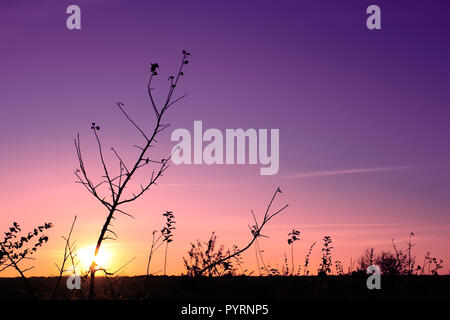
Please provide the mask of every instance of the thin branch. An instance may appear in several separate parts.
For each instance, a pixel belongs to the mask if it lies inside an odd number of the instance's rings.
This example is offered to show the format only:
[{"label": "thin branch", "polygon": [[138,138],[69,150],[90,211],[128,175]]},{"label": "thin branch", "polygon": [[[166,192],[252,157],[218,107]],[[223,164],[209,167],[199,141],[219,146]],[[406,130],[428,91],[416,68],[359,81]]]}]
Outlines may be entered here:
[{"label": "thin branch", "polygon": [[103,154],[102,147],[99,137],[97,133],[97,129],[95,128],[93,129],[98,145],[98,147],[101,161],[105,174],[106,179],[107,179],[110,186],[112,197],[112,201],[115,202],[115,199],[116,195],[113,187],[112,182],[110,178],[106,164],[104,160]]},{"label": "thin branch", "polygon": [[[120,164],[122,164],[124,168],[127,172],[127,174],[129,174],[129,170],[127,168],[125,164],[121,158],[113,147],[111,147],[111,149],[119,160],[120,162]],[[121,176],[120,174],[119,177]]]},{"label": "thin branch", "polygon": [[118,102],[116,103],[119,108],[125,116],[138,130],[143,136],[146,140],[147,141],[149,140],[145,133],[143,131],[129,116],[125,111],[123,107],[125,105],[122,102]]}]

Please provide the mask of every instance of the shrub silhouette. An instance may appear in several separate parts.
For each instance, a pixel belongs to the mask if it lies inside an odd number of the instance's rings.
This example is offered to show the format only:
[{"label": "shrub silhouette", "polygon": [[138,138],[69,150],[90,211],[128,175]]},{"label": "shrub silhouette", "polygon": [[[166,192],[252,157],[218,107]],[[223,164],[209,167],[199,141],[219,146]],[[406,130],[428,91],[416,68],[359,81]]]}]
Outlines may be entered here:
[{"label": "shrub silhouette", "polygon": [[397,256],[393,253],[389,251],[382,251],[380,255],[376,258],[376,264],[380,267],[382,274],[387,275],[400,275],[405,274],[406,260],[406,256],[403,255]]},{"label": "shrub silhouette", "polygon": [[[189,276],[200,276],[204,275],[209,276],[213,276],[236,275],[236,269],[233,265],[231,258],[226,258],[231,255],[229,251],[226,251],[224,245],[216,248],[216,243],[217,237],[213,231],[212,233],[210,239],[203,243],[198,240],[194,243],[191,243],[191,248],[188,252],[188,258],[183,258],[188,277]],[[215,266],[208,268],[211,265]]]},{"label": "shrub silhouette", "polygon": [[420,272],[420,274],[424,274],[428,269],[428,275],[439,275],[438,271],[443,268],[442,263],[443,265],[443,260],[431,256],[430,252],[427,251],[426,256],[425,254],[424,262],[422,266],[418,265],[417,268],[417,272],[421,271]]},{"label": "shrub silhouette", "polygon": [[31,297],[35,298],[35,295],[25,275],[26,272],[34,268],[33,266],[22,269],[20,265],[24,260],[35,260],[31,256],[35,254],[37,250],[45,244],[49,240],[48,236],[44,235],[43,232],[48,229],[53,227],[52,223],[44,223],[44,225],[39,226],[32,231],[25,234],[21,234],[22,230],[20,226],[17,222],[13,222],[13,224],[5,234],[4,238],[0,243],[0,272],[1,272],[11,267],[15,269],[23,280]]},{"label": "shrub silhouette", "polygon": [[443,268],[443,260],[431,256],[429,252],[426,253],[423,264],[415,266],[416,259],[412,252],[412,248],[416,245],[412,241],[414,233],[410,231],[409,239],[406,243],[407,247],[404,249],[398,248],[395,243],[394,239],[392,239],[392,247],[393,251],[385,250],[381,251],[379,254],[375,254],[373,248],[367,249],[361,257],[359,257],[357,271],[353,273],[364,274],[370,265],[378,265],[383,275],[397,276],[400,275],[422,275],[426,274],[433,275],[437,275],[439,270]]},{"label": "shrub silhouette", "polygon": [[281,189],[277,188],[273,195],[271,200],[268,205],[264,214],[262,222],[258,223],[255,215],[251,209],[251,211],[255,224],[249,227],[252,237],[248,244],[242,248],[235,246],[232,253],[230,249],[225,253],[223,245],[220,247],[217,252],[214,252],[216,239],[214,232],[209,241],[205,243],[206,250],[198,239],[196,243],[191,243],[191,249],[188,251],[189,259],[183,258],[188,275],[195,276],[201,276],[206,274],[210,276],[215,275],[233,274],[235,271],[231,262],[234,259],[239,259],[240,255],[247,250],[261,237],[268,237],[260,233],[265,225],[274,217],[286,209],[288,204],[271,214],[271,207],[278,193],[282,193]]},{"label": "shrub silhouette", "polygon": [[322,257],[320,265],[318,271],[318,275],[321,276],[325,276],[331,273],[332,260],[331,257],[331,252],[334,247],[331,246],[332,242],[332,240],[330,236],[326,236],[323,238],[324,244],[322,250]]}]

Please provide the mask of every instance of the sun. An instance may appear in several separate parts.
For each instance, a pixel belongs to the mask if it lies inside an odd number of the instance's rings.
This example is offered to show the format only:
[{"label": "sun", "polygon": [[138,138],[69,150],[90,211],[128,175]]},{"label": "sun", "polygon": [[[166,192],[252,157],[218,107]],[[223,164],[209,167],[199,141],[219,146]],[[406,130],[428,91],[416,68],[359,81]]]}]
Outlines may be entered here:
[{"label": "sun", "polygon": [[[94,258],[95,249],[95,245],[91,245],[78,249],[77,256],[80,262],[80,267],[85,270],[87,270],[91,264]],[[111,252],[107,246],[102,246],[95,260],[96,263],[99,268],[104,268],[106,269],[111,261],[112,256]]]}]

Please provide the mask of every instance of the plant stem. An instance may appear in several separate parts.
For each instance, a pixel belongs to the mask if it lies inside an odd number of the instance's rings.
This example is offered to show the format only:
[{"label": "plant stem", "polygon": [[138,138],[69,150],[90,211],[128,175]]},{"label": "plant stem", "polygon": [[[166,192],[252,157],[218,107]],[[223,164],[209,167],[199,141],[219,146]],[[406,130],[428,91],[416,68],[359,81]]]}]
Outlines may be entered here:
[{"label": "plant stem", "polygon": [[293,249],[294,245],[294,242],[292,242],[291,247],[291,254],[292,266],[291,275],[294,275],[294,253]]},{"label": "plant stem", "polygon": [[167,260],[167,256],[168,244],[170,243],[166,242],[165,254],[164,261],[164,276],[166,276],[166,272]]}]

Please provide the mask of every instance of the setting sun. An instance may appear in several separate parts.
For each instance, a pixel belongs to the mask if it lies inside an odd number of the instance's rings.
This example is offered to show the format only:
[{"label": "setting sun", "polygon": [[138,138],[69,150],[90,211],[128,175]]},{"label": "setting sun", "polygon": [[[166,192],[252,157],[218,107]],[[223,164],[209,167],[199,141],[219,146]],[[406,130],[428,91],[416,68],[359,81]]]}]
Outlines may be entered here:
[{"label": "setting sun", "polygon": [[[79,249],[77,253],[80,263],[79,267],[83,270],[87,270],[91,264],[94,258],[95,249],[95,245],[91,245]],[[98,254],[95,258],[95,261],[98,267],[103,268],[107,268],[111,260],[112,255],[110,250],[109,250],[108,246],[103,246],[100,250]]]}]

